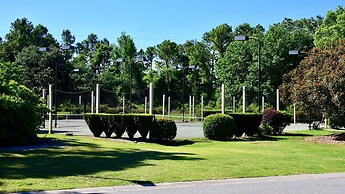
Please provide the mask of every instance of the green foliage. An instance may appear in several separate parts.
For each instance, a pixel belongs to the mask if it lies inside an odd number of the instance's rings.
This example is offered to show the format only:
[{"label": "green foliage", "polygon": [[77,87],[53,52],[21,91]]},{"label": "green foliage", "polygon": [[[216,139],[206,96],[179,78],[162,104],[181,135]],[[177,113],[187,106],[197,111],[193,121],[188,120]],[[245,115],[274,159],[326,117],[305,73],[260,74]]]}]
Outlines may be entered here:
[{"label": "green foliage", "polygon": [[105,114],[98,114],[94,113],[90,114],[89,113],[84,115],[85,120],[89,128],[95,137],[100,137],[100,136],[103,132],[105,129],[105,124],[106,124],[102,119],[102,115],[104,118]]},{"label": "green foliage", "polygon": [[177,132],[177,128],[175,122],[172,120],[165,118],[158,118],[156,119],[155,120],[154,125],[149,135],[149,139],[156,140],[173,140],[176,136]]},{"label": "green foliage", "polygon": [[271,135],[273,132],[273,128],[268,125],[264,124],[266,125],[260,125],[260,127],[258,129],[258,135],[260,136]]},{"label": "green foliage", "polygon": [[84,117],[89,128],[95,137],[100,137],[103,132],[105,133],[106,137],[110,138],[114,132],[116,138],[121,138],[125,131],[131,140],[138,130],[144,140],[147,136],[148,132],[152,129],[153,123],[153,115],[133,114],[116,114],[90,113],[86,113]]},{"label": "green foliage", "polygon": [[345,108],[345,92],[344,88],[345,82],[345,60],[344,62],[345,50],[344,41],[339,41],[326,48],[316,48],[312,49],[308,56],[304,58],[300,65],[284,76],[284,83],[280,86],[280,90],[282,93],[284,98],[296,103],[297,107],[305,112],[310,116],[316,113],[323,114],[327,117],[333,114],[342,114]]},{"label": "green foliage", "polygon": [[153,119],[154,119],[153,115],[140,115],[135,118],[135,122],[138,128],[138,131],[143,139],[146,139],[149,132],[153,127],[154,124]]},{"label": "green foliage", "polygon": [[135,134],[138,130],[138,128],[135,122],[135,116],[130,114],[125,114],[121,116],[122,118],[122,124],[124,127],[127,134],[130,139],[133,139]]},{"label": "green foliage", "polygon": [[9,82],[1,82],[0,89],[0,145],[2,146],[17,145],[21,145],[34,143],[37,139],[36,132],[35,130],[38,128],[41,123],[41,117],[46,110],[43,101],[38,97],[30,90],[24,86],[12,81]]},{"label": "green foliage", "polygon": [[210,115],[206,117],[203,123],[203,132],[205,137],[212,140],[225,140],[229,138],[232,138],[236,130],[237,126],[233,117],[223,114],[213,114],[215,115]]},{"label": "green foliage", "polygon": [[339,129],[345,127],[345,117],[344,113],[342,114],[335,114],[330,117],[330,126],[334,129]]},{"label": "green foliage", "polygon": [[272,128],[273,130],[272,132],[275,134],[281,134],[286,126],[290,124],[291,118],[288,114],[284,114],[274,109],[266,109],[263,114],[261,123],[262,125],[266,125]]},{"label": "green foliage", "polygon": [[328,11],[328,12],[321,26],[316,31],[314,37],[314,42],[317,47],[326,47],[335,42],[341,39],[345,39],[345,30],[344,32],[345,26],[345,6],[339,6],[337,10],[335,11]]},{"label": "green foliage", "polygon": [[243,132],[244,133],[248,136],[253,136],[256,134],[257,134],[262,118],[262,114],[260,113],[230,113],[229,115],[233,117],[237,125],[237,129],[235,135],[238,137],[242,136]]}]

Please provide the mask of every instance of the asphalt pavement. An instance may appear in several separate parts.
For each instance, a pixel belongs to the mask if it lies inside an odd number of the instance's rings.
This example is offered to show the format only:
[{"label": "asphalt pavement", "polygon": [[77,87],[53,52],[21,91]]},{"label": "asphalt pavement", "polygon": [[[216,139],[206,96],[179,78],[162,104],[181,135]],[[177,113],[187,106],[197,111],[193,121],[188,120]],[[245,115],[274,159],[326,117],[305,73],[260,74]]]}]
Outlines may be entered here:
[{"label": "asphalt pavement", "polygon": [[336,194],[343,194],[345,191],[345,173],[333,173],[329,174],[281,176],[277,177],[247,178],[237,179],[215,180],[187,182],[168,183],[141,185],[119,186],[80,189],[34,192],[29,193],[36,194],[53,194],[76,193],[105,193],[128,194],[176,194],[174,193],[185,194],[197,193],[200,194],[211,194],[209,193],[220,194],[241,193],[245,194],[249,193],[262,194]]}]

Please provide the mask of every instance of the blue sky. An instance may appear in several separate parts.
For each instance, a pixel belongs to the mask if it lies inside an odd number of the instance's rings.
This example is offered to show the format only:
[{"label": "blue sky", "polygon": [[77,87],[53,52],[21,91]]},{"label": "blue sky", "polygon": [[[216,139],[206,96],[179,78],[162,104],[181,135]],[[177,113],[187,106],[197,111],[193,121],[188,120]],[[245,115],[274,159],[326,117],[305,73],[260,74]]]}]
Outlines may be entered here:
[{"label": "blue sky", "polygon": [[123,31],[132,37],[138,49],[156,45],[167,39],[179,43],[183,43],[187,40],[195,39],[200,41],[204,33],[221,24],[227,23],[234,28],[243,23],[248,23],[253,26],[260,24],[264,26],[266,30],[273,24],[280,22],[286,17],[293,19],[309,18],[318,15],[325,16],[328,10],[336,10],[339,4],[344,6],[344,0],[240,0],[234,1],[232,0],[0,0],[1,7],[0,18],[0,37],[4,37],[9,32],[11,23],[16,19],[25,17],[35,25],[40,24],[46,26],[51,34],[57,39],[61,40],[61,33],[63,29],[69,29],[76,37],[78,41],[82,41],[91,33],[97,34],[99,39],[107,38],[113,44]]}]

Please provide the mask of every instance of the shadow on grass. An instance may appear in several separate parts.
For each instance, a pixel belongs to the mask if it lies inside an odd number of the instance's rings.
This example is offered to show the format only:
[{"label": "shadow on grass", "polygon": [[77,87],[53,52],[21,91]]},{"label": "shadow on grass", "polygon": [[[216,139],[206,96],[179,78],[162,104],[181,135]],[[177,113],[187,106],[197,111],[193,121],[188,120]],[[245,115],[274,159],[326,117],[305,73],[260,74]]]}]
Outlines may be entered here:
[{"label": "shadow on grass", "polygon": [[201,158],[196,158],[194,154],[186,153],[177,153],[135,149],[114,148],[110,149],[101,148],[91,143],[83,143],[77,140],[72,139],[65,142],[69,147],[64,149],[60,148],[41,149],[22,151],[5,151],[0,154],[0,178],[9,179],[40,178],[49,178],[67,176],[87,175],[105,171],[121,171],[126,169],[152,165],[146,162],[148,160],[173,160],[177,161],[184,160],[201,160]]},{"label": "shadow on grass", "polygon": [[306,134],[294,133],[283,133],[285,134],[281,134],[278,136],[289,137],[307,137],[314,136],[310,134]]}]

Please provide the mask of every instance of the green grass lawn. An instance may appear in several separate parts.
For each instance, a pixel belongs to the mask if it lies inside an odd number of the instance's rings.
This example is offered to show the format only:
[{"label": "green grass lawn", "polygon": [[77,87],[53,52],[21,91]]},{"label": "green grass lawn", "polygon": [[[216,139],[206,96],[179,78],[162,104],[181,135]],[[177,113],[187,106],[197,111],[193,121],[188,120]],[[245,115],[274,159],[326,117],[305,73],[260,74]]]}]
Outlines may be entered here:
[{"label": "green grass lawn", "polygon": [[0,151],[0,192],[13,192],[47,190],[94,187],[136,184],[152,184],[166,182],[234,178],[247,177],[254,177],[335,172],[345,172],[345,144],[339,145],[322,144],[303,141],[307,136],[329,134],[331,131],[304,131],[288,135],[276,136],[263,140],[241,140],[224,142],[208,141],[203,139],[179,140],[167,145],[163,145],[151,143],[141,143],[123,142],[100,138],[53,135],[48,135],[44,138],[55,138],[66,143],[65,147],[46,148],[24,151]]}]

